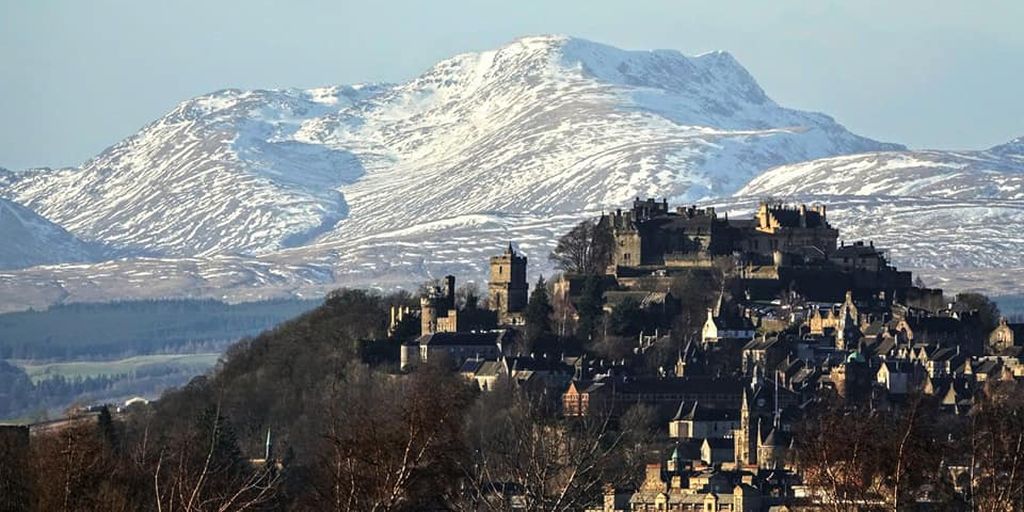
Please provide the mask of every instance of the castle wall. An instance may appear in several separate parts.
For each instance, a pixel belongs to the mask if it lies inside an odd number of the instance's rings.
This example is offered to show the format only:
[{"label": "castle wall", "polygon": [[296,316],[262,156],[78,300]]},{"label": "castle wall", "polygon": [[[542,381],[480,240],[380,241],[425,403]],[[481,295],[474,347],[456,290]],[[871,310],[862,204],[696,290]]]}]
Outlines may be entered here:
[{"label": "castle wall", "polygon": [[632,231],[614,233],[615,242],[615,249],[613,255],[613,264],[616,266],[635,266],[641,264],[643,256],[642,249],[642,242],[639,233]]}]

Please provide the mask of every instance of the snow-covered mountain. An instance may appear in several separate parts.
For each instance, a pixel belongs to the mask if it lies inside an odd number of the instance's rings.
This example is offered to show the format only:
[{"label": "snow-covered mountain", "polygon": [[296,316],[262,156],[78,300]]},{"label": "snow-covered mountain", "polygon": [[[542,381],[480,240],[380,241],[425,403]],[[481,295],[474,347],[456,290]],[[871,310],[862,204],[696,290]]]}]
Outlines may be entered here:
[{"label": "snow-covered mountain", "polygon": [[545,260],[555,238],[582,217],[617,207],[645,194],[687,202],[730,195],[768,168],[823,158],[863,153],[897,154],[905,148],[854,135],[826,115],[788,109],[773,102],[735,59],[721,51],[688,58],[677,51],[626,51],[584,40],[559,36],[525,37],[495,50],[453,56],[406,83],[266,91],[224,90],[184,102],[173,111],[78,168],[24,172],[0,178],[0,195],[34,210],[84,240],[102,243],[134,256],[98,264],[26,269],[0,274],[0,300],[44,305],[63,296],[73,300],[189,294],[241,300],[286,294],[315,294],[340,285],[381,286],[407,285],[444,272],[482,278],[487,257],[512,239],[531,257],[531,272],[550,272]]},{"label": "snow-covered mountain", "polygon": [[[828,158],[772,168],[754,179],[730,200],[732,205],[749,207],[759,198],[769,197],[828,203],[831,220],[842,229],[843,236],[849,239],[872,239],[879,245],[889,248],[892,259],[902,266],[917,269],[936,284],[979,288],[1020,294],[1020,276],[1024,273],[1024,137],[1009,142],[983,151],[944,151],[934,150],[877,152]],[[1001,275],[1011,269],[1016,278]]]},{"label": "snow-covered mountain", "polygon": [[305,91],[253,91],[225,90],[182,103],[170,113],[77,168],[18,173],[3,194],[57,222],[83,239],[101,241],[116,247],[142,253],[184,256],[231,252],[258,253],[300,243],[331,227],[346,214],[347,206],[337,187],[360,176],[358,160],[346,150],[302,143],[290,137],[305,119],[337,110],[374,89],[343,87]]},{"label": "snow-covered mountain", "polygon": [[94,261],[103,257],[104,252],[101,247],[80,241],[62,228],[26,208],[7,200],[0,198],[0,264],[0,269],[19,268],[70,262],[83,262]]},{"label": "snow-covered mountain", "polygon": [[473,214],[555,214],[614,207],[636,195],[655,194],[690,199],[732,192],[765,167],[838,154],[897,148],[852,135],[827,116],[782,108],[770,100],[753,79],[728,53],[713,53],[691,58],[674,51],[629,52],[578,39],[548,36],[521,39],[494,51],[461,55],[438,64],[419,77],[404,84],[275,91],[225,90],[184,102],[167,115],[78,168],[33,172],[5,188],[4,195],[48,217],[82,238],[154,255],[262,254],[315,241],[337,241],[404,228],[421,223]]},{"label": "snow-covered mountain", "polygon": [[982,151],[947,151],[931,150],[880,152],[835,157],[781,166],[770,170],[755,178],[740,191],[740,195],[777,195],[816,194],[870,196],[902,196],[976,200],[1024,200],[1024,136],[1010,142]]}]

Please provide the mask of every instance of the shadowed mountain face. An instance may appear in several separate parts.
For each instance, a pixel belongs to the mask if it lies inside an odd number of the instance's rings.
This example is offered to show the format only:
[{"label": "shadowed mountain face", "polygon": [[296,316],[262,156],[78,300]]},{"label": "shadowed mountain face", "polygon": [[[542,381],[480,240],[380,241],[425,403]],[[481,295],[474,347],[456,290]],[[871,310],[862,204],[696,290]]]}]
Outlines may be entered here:
[{"label": "shadowed mountain face", "polygon": [[20,271],[9,278],[41,303],[58,294],[149,294],[140,278],[159,274],[161,293],[217,294],[230,300],[318,292],[340,285],[403,286],[447,271],[482,277],[485,258],[513,238],[531,256],[532,272],[551,272],[543,261],[555,238],[583,216],[622,206],[636,196],[652,195],[685,202],[730,195],[767,168],[840,155],[901,151],[901,146],[876,142],[850,133],[826,115],[790,110],[775,104],[733,57],[721,51],[690,58],[674,51],[626,51],[583,40],[557,36],[524,37],[496,50],[455,56],[406,83],[273,91],[225,90],[191,100],[78,168],[20,173],[0,182],[0,194],[36,211],[82,239],[146,256],[103,263],[101,273],[95,268]]},{"label": "shadowed mountain face", "polygon": [[26,208],[5,199],[0,200],[0,269],[20,268],[41,265],[95,261],[101,258],[104,253],[100,246],[80,241],[62,228]]}]

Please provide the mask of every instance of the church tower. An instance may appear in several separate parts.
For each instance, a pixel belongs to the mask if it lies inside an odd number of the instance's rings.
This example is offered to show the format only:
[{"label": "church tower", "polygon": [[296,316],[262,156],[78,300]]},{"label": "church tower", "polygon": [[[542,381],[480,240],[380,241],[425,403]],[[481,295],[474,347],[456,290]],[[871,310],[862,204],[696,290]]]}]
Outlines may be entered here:
[{"label": "church tower", "polygon": [[527,303],[528,286],[526,276],[527,258],[516,253],[510,242],[503,255],[491,257],[490,262],[490,280],[488,290],[488,295],[490,308],[497,313],[499,323],[509,325],[523,324],[523,316]]}]

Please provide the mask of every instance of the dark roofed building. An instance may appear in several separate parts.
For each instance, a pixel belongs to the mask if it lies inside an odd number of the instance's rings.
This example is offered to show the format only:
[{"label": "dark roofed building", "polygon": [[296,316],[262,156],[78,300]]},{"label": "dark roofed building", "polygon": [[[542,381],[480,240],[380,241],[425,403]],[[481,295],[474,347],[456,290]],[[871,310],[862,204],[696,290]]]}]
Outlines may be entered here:
[{"label": "dark roofed building", "polygon": [[705,464],[714,465],[729,462],[733,462],[735,457],[734,451],[735,447],[733,440],[724,438],[705,438],[702,443],[701,448],[701,459]]},{"label": "dark roofed building", "polygon": [[[451,364],[457,368],[461,366],[466,359],[496,359],[505,353],[514,343],[515,331],[510,329],[481,332],[439,332],[421,336],[413,342],[402,347],[402,368],[406,369],[418,362],[425,362],[441,357],[447,358]],[[410,352],[418,352],[414,355]]]},{"label": "dark roofed building", "polygon": [[[580,382],[572,382],[569,389],[563,396],[563,403],[567,404],[565,413],[588,414],[588,409],[598,402],[611,407],[614,413],[620,413],[630,406],[640,403],[656,406],[666,420],[670,418],[681,402],[698,402],[704,406],[711,408],[739,409],[745,384],[739,378],[727,377],[690,376],[681,378],[668,378],[646,377],[635,378],[623,377],[605,377],[591,382],[583,387]],[[576,404],[587,404],[582,407]]]},{"label": "dark roofed building", "polygon": [[739,409],[714,408],[704,407],[697,402],[681,402],[676,414],[669,423],[669,438],[710,438],[719,439],[731,437],[734,430],[739,428]]},{"label": "dark roofed building", "polygon": [[848,245],[844,244],[829,255],[829,259],[833,264],[842,269],[847,271],[858,270],[863,270],[873,272],[877,272],[887,266],[887,261],[881,250],[875,248],[873,244],[865,245],[863,241],[859,241]]}]

